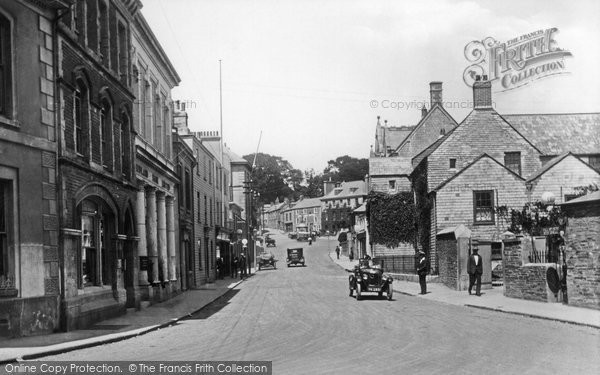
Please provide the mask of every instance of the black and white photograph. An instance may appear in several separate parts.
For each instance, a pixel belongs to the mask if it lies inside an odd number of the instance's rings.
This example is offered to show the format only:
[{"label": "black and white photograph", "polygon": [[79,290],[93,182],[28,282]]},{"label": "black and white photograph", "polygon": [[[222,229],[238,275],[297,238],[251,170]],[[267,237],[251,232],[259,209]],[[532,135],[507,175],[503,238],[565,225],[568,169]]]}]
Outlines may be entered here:
[{"label": "black and white photograph", "polygon": [[385,0],[0,0],[0,375],[363,374],[600,374],[600,1]]}]

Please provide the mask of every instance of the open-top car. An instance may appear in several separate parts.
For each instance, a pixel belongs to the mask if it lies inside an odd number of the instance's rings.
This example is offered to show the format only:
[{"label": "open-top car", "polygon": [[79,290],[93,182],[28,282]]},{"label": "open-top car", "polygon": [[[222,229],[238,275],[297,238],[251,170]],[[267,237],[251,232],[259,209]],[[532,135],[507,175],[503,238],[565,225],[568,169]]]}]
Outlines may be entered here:
[{"label": "open-top car", "polygon": [[354,269],[349,277],[349,295],[353,297],[353,292],[356,291],[356,299],[361,300],[364,293],[376,293],[381,297],[385,292],[388,300],[392,300],[393,294],[392,277],[384,273],[383,270],[382,265],[369,259],[361,259],[358,264]]},{"label": "open-top car", "polygon": [[277,261],[272,253],[263,252],[257,257],[258,270],[260,270],[265,267],[271,267],[275,269],[276,269],[276,263]]},{"label": "open-top car", "polygon": [[268,234],[265,238],[265,243],[266,247],[276,247],[276,240],[269,235]]},{"label": "open-top car", "polygon": [[295,265],[302,264],[300,265],[305,266],[305,260],[303,256],[303,248],[288,248],[287,251],[287,265],[289,268],[292,264]]}]

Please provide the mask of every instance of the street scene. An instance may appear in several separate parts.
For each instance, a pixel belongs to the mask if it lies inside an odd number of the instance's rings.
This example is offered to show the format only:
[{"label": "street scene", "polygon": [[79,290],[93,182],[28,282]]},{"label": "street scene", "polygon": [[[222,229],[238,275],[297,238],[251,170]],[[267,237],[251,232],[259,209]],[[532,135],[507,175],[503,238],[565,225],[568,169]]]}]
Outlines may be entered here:
[{"label": "street scene", "polygon": [[[299,374],[314,373],[325,374],[376,371],[385,372],[392,368],[399,372],[436,373],[479,373],[485,367],[491,373],[512,372],[517,368],[524,373],[537,373],[539,363],[549,363],[557,371],[576,371],[580,373],[595,373],[599,368],[599,361],[594,359],[597,353],[598,329],[488,310],[458,306],[410,295],[412,286],[400,282],[391,302],[372,293],[360,301],[348,296],[348,272],[335,261],[334,241],[322,237],[309,246],[276,233],[275,238],[281,244],[270,250],[277,260],[276,269],[264,268],[201,310],[168,327],[135,338],[39,359],[43,361],[84,360],[150,360],[161,358],[184,361],[193,358],[217,358],[223,360],[273,360],[273,373]],[[286,248],[303,246],[306,265],[286,267]],[[588,357],[589,361],[579,361],[580,357]],[[436,362],[430,359],[435,351]],[[488,342],[493,336],[493,346]],[[512,358],[506,362],[500,358]]]},{"label": "street scene", "polygon": [[600,373],[600,72],[599,2],[591,0],[574,2],[433,0],[425,5],[415,1],[373,0],[328,0],[317,3],[288,0],[3,0],[0,4],[0,373],[55,374],[359,374],[363,373],[472,374]]}]

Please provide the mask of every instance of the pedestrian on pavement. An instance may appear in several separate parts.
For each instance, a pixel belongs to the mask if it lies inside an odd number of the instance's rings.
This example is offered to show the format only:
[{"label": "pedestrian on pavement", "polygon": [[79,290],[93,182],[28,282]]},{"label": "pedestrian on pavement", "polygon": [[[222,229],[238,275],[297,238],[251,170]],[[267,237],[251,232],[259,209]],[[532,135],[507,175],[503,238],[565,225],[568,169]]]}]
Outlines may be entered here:
[{"label": "pedestrian on pavement", "polygon": [[220,257],[218,257],[216,262],[217,272],[217,278],[219,279],[223,279],[224,277],[223,273],[224,269],[223,259]]},{"label": "pedestrian on pavement", "polygon": [[479,296],[481,295],[480,291],[481,287],[481,277],[483,272],[483,268],[482,264],[483,262],[482,258],[478,253],[478,249],[475,245],[472,250],[472,253],[468,260],[467,271],[469,275],[469,285],[468,292],[470,296],[472,293],[472,289],[473,285],[476,285],[476,295]]},{"label": "pedestrian on pavement", "polygon": [[233,278],[237,278],[238,275],[239,259],[236,254],[233,259],[232,262],[232,276]]},{"label": "pedestrian on pavement", "polygon": [[336,251],[337,258],[339,261],[340,250],[339,246],[336,246],[335,253]]},{"label": "pedestrian on pavement", "polygon": [[247,275],[247,271],[246,266],[247,268],[246,262],[246,258],[244,253],[242,253],[240,257],[239,263],[240,269],[240,279],[242,279],[246,277]]},{"label": "pedestrian on pavement", "polygon": [[419,252],[419,256],[417,268],[417,273],[419,276],[419,281],[421,290],[420,294],[424,295],[427,293],[426,280],[426,276],[428,272],[428,264],[425,252],[421,250]]},{"label": "pedestrian on pavement", "polygon": [[310,236],[308,239],[309,246],[312,245],[312,239]]},{"label": "pedestrian on pavement", "polygon": [[352,261],[353,261],[354,257],[354,254],[352,250],[351,250],[349,254],[349,260]]}]

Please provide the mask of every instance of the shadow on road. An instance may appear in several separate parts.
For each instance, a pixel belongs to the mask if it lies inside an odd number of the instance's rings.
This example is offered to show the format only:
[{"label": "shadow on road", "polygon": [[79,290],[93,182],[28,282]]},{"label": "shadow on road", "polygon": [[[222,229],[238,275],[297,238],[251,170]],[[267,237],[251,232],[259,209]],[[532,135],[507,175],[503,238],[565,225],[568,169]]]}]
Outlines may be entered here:
[{"label": "shadow on road", "polygon": [[204,307],[199,311],[182,320],[199,320],[206,319],[210,318],[213,314],[218,313],[222,309],[228,305],[230,300],[240,291],[236,289],[231,289],[223,295]]}]

